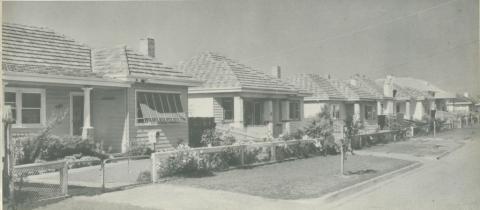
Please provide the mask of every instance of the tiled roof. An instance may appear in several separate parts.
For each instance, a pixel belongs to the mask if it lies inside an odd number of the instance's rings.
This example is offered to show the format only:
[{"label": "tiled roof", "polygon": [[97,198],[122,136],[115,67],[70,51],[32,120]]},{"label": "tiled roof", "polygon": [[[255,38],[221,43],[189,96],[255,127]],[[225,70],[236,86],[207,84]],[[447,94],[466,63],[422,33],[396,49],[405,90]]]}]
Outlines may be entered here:
[{"label": "tiled roof", "polygon": [[[397,89],[396,97],[394,97],[398,100],[421,99],[419,100],[424,99],[429,97],[428,94],[414,88],[407,87],[403,87],[395,83],[395,80],[393,80],[393,87],[396,91]],[[377,79],[376,81],[377,85],[382,86],[384,83],[385,79]]]},{"label": "tiled roof", "polygon": [[359,75],[357,74],[351,77],[352,80],[355,80],[356,85],[353,87],[358,88],[363,90],[361,91],[365,91],[369,93],[375,97],[376,99],[380,99],[384,98],[383,86],[379,86],[375,81],[369,78],[364,75]]},{"label": "tiled roof", "polygon": [[68,76],[79,77],[100,78],[104,78],[104,75],[101,73],[97,73],[89,71],[80,71],[77,69],[61,67],[53,66],[38,65],[20,64],[2,63],[2,69],[7,72],[29,73],[34,74],[52,75],[59,76]]},{"label": "tiled roof", "polygon": [[92,73],[91,68],[90,57],[91,53],[88,47],[78,43],[73,40],[55,32],[51,29],[6,23],[2,23],[2,67],[5,72],[18,72],[67,76],[90,77],[102,77],[102,74]]},{"label": "tiled roof", "polygon": [[455,102],[457,103],[459,102],[468,103],[475,104],[476,102],[476,100],[474,98],[468,97],[465,96],[460,94],[456,94]]},{"label": "tiled roof", "polygon": [[133,50],[124,46],[119,46],[119,47],[104,49],[93,49],[93,70],[96,72],[100,72],[107,73],[114,76],[125,76],[129,75],[137,77],[162,79],[163,78],[169,78],[181,80],[192,80],[192,76],[185,73],[164,65],[160,62],[152,58],[136,52]]},{"label": "tiled roof", "polygon": [[347,87],[346,89],[350,99],[353,100],[374,100],[378,99],[378,97],[361,87],[355,86],[354,86],[348,82],[350,81],[344,81],[343,84]]},{"label": "tiled roof", "polygon": [[395,83],[403,87],[409,87],[423,92],[434,91],[435,93],[435,98],[455,98],[455,94],[445,91],[432,84],[431,83],[424,80],[414,78],[406,77],[396,77],[395,79]]},{"label": "tiled roof", "polygon": [[304,98],[306,100],[345,100],[347,99],[345,95],[331,83],[331,80],[323,77],[317,74],[298,74],[286,79],[286,80],[293,84],[300,89],[304,89],[313,94],[312,96]]},{"label": "tiled roof", "polygon": [[211,90],[228,89],[254,90],[259,91],[273,91],[293,93],[299,93],[300,91],[290,84],[265,73],[254,69],[224,56],[210,52],[204,52],[180,64],[179,69],[187,73],[191,74],[196,78],[204,81],[203,85],[191,90],[203,90],[207,91]]}]

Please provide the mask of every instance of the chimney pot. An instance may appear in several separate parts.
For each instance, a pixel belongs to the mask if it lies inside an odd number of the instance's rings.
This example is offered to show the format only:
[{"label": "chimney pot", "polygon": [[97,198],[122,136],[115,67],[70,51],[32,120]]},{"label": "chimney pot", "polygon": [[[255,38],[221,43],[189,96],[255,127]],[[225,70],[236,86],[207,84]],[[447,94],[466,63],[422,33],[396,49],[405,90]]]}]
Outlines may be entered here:
[{"label": "chimney pot", "polygon": [[146,37],[148,38],[142,38],[140,41],[139,50],[142,54],[152,58],[156,57],[155,56],[155,40],[152,38],[150,38]]},{"label": "chimney pot", "polygon": [[279,66],[276,66],[272,67],[271,73],[273,77],[280,79],[281,77],[281,67]]}]

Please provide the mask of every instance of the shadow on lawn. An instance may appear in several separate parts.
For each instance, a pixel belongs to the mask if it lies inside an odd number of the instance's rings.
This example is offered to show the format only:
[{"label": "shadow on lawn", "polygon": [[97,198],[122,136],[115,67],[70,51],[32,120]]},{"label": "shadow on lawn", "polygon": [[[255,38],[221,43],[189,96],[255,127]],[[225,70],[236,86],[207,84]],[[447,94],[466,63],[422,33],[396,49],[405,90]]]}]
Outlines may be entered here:
[{"label": "shadow on lawn", "polygon": [[360,175],[369,174],[373,174],[378,172],[377,170],[369,169],[364,169],[362,170],[353,171],[349,171],[345,174],[350,175]]},{"label": "shadow on lawn", "polygon": [[199,171],[195,171],[188,173],[182,174],[177,175],[177,176],[185,178],[199,178],[215,176],[215,175],[212,171],[206,170],[197,170]]}]

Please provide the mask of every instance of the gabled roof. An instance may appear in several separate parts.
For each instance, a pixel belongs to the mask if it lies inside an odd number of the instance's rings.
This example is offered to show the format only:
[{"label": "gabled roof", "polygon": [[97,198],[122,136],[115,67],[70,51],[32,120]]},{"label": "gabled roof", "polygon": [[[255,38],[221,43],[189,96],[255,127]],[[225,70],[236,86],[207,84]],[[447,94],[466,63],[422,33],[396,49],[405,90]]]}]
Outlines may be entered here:
[{"label": "gabled roof", "polygon": [[352,75],[351,80],[354,80],[355,85],[351,84],[354,87],[362,90],[363,91],[367,92],[375,97],[375,99],[381,99],[385,98],[383,88],[383,86],[378,85],[374,80],[369,78],[364,75],[361,75],[357,74],[353,76]]},{"label": "gabled roof", "polygon": [[445,91],[439,88],[431,83],[424,80],[415,78],[407,77],[396,77],[395,79],[395,83],[403,87],[408,87],[421,91],[425,93],[431,91],[435,92],[435,98],[439,99],[446,98],[455,98],[455,94]]},{"label": "gabled roof", "polygon": [[286,79],[288,81],[292,84],[301,89],[305,89],[307,91],[312,93],[313,95],[305,98],[305,100],[347,100],[347,97],[331,83],[331,80],[323,77],[317,74],[297,74],[293,76]]},{"label": "gabled roof", "polygon": [[85,77],[102,78],[103,74],[94,73],[91,69],[91,53],[90,48],[73,40],[63,35],[57,33],[50,29],[46,28],[7,23],[2,23],[2,69],[6,72],[25,73],[47,75]]},{"label": "gabled roof", "polygon": [[187,73],[191,74],[196,78],[204,81],[202,86],[189,89],[190,93],[203,92],[259,92],[281,94],[299,94],[302,92],[289,83],[260,71],[254,69],[238,62],[216,53],[206,52],[193,57],[188,60],[183,62],[179,65],[179,69]]},{"label": "gabled roof", "polygon": [[137,78],[149,80],[154,80],[160,83],[168,83],[168,81],[184,82],[187,86],[189,82],[196,86],[201,82],[195,79],[190,75],[186,74],[171,67],[166,66],[153,58],[144,55],[136,52],[133,50],[124,46],[118,46],[118,47],[102,49],[94,49],[92,53],[93,57],[93,72],[100,72],[116,78]]}]

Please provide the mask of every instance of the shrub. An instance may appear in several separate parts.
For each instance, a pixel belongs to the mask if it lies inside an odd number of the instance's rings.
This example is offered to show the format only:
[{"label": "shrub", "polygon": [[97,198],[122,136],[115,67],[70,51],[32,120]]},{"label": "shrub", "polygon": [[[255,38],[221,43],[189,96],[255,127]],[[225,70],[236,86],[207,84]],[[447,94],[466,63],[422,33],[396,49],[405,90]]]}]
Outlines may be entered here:
[{"label": "shrub", "polygon": [[317,139],[320,138],[325,138],[333,134],[333,121],[331,117],[330,110],[328,107],[325,107],[322,112],[318,113],[316,117],[312,119],[310,123],[306,128],[305,126],[304,134],[308,135],[311,138]]},{"label": "shrub", "polygon": [[61,159],[67,156],[72,156],[74,155],[78,158],[85,156],[94,156],[102,159],[107,157],[101,149],[101,144],[90,139],[84,140],[77,136],[63,136],[61,137],[51,134],[52,129],[63,121],[68,113],[68,109],[58,108],[49,119],[45,127],[36,134],[22,138],[17,141],[17,147],[15,152],[17,156],[16,160],[18,164],[24,164],[33,163],[39,160],[44,160],[49,161]]},{"label": "shrub", "polygon": [[284,141],[291,140],[295,140],[293,139],[297,140],[302,139],[305,134],[306,133],[302,130],[298,129],[297,131],[290,133],[280,135],[279,138]]},{"label": "shrub", "polygon": [[228,131],[226,131],[220,132],[215,129],[208,129],[203,132],[200,143],[205,146],[213,146],[230,145],[234,144],[236,140],[234,136]]},{"label": "shrub", "polygon": [[100,149],[100,145],[96,142],[90,139],[83,140],[81,137],[75,136],[66,136],[60,137],[52,135],[47,135],[42,137],[41,141],[44,142],[40,145],[35,142],[40,140],[35,138],[24,140],[20,142],[21,146],[21,150],[18,154],[17,161],[20,164],[25,164],[32,163],[40,159],[41,160],[50,161],[62,159],[69,156],[73,156],[77,159],[81,158],[85,156],[90,156],[98,158],[103,159],[107,158],[107,155]]},{"label": "shrub", "polygon": [[128,153],[129,156],[141,156],[152,155],[150,154],[154,152],[153,151],[150,147],[143,146],[136,146],[138,147],[134,147],[129,150]]}]

